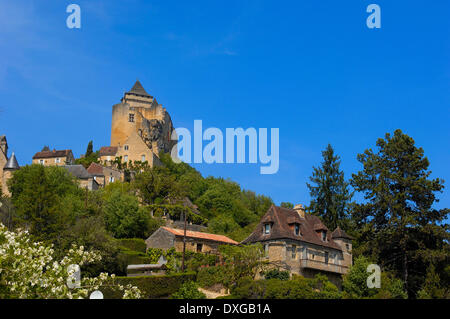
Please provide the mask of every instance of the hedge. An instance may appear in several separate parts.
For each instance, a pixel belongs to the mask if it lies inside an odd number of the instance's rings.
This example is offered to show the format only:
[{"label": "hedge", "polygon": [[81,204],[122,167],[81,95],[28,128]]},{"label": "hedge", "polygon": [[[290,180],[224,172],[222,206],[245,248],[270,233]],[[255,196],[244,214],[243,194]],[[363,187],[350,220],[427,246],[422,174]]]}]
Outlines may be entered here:
[{"label": "hedge", "polygon": [[[177,292],[183,283],[196,280],[196,274],[192,272],[193,273],[188,273],[168,275],[158,276],[160,275],[150,276],[122,277],[116,277],[113,281],[117,284],[126,285],[130,284],[139,288],[141,292],[141,299],[155,299],[169,296],[174,293]],[[122,299],[123,292],[118,290],[114,291],[108,288],[103,287],[101,290],[103,292],[106,299]]]},{"label": "hedge", "polygon": [[152,258],[147,255],[141,252],[128,250],[129,249],[122,249],[118,255],[118,261],[119,267],[121,270],[123,275],[127,273],[127,266],[133,264],[151,264],[152,262]]},{"label": "hedge", "polygon": [[118,239],[119,246],[123,248],[125,248],[129,250],[134,251],[145,253],[146,251],[146,245],[145,240],[138,238],[129,238],[125,239]]}]

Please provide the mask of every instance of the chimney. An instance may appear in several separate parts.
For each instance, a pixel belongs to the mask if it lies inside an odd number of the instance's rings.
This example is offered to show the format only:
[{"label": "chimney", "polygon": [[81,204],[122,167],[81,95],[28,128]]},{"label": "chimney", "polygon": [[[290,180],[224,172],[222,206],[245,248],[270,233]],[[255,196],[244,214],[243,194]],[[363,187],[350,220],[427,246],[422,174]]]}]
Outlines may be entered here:
[{"label": "chimney", "polygon": [[298,204],[296,205],[295,205],[294,209],[298,214],[301,218],[305,218],[305,212],[304,208],[302,204]]}]

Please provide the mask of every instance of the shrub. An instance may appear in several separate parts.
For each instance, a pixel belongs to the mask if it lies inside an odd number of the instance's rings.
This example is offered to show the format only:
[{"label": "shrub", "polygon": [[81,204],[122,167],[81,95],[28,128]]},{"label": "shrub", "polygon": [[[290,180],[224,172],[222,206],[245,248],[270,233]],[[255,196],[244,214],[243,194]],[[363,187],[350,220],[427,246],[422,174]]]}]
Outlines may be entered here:
[{"label": "shrub", "polygon": [[[137,287],[141,293],[141,298],[146,299],[155,299],[165,297],[177,292],[184,282],[195,281],[196,277],[195,273],[182,273],[184,274],[179,274],[159,276],[147,276],[125,277],[116,277],[114,282],[124,285],[130,284]],[[102,287],[101,291],[103,292],[106,299],[117,299],[121,298],[120,293],[111,291],[107,288]]]},{"label": "shrub", "polygon": [[188,281],[181,285],[180,289],[170,297],[173,299],[206,299],[206,295],[198,290],[198,285],[192,281]]},{"label": "shrub", "polygon": [[197,281],[201,288],[202,287],[210,287],[216,284],[224,284],[226,273],[224,267],[218,266],[214,266],[212,267],[201,267],[198,272],[197,277]]},{"label": "shrub", "polygon": [[120,239],[118,240],[120,248],[121,247],[133,251],[144,253],[146,252],[146,245],[145,240],[138,238],[126,238],[124,239]]},{"label": "shrub", "polygon": [[265,279],[276,279],[285,280],[289,280],[290,276],[289,272],[287,271],[281,271],[278,269],[273,269],[266,271],[264,274]]}]

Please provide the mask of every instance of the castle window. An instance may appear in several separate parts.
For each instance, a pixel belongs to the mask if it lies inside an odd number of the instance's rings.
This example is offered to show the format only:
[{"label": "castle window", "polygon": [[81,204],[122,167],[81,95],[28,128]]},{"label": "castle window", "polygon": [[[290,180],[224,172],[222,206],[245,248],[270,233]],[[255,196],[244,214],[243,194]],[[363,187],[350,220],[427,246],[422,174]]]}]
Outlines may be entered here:
[{"label": "castle window", "polygon": [[128,145],[124,145],[124,150],[127,150],[125,151],[129,150],[129,146]]},{"label": "castle window", "polygon": [[294,229],[295,235],[299,236],[300,234],[300,226],[299,224],[295,224]]},{"label": "castle window", "polygon": [[269,224],[264,224],[264,234],[270,234],[271,225]]},{"label": "castle window", "polygon": [[129,122],[134,122],[134,114],[130,113],[129,116]]}]

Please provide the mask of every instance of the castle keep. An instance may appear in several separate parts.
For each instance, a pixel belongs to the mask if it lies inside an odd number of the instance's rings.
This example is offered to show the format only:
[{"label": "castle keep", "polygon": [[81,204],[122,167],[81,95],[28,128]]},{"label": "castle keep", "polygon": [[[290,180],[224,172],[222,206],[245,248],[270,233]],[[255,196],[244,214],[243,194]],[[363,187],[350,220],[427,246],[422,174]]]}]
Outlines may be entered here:
[{"label": "castle keep", "polygon": [[171,141],[171,136],[173,129],[173,125],[169,114],[164,107],[155,100],[157,99],[147,93],[139,81],[136,81],[131,90],[125,93],[120,103],[113,106],[112,111],[111,144],[109,148],[103,148],[109,150],[109,154],[102,160],[113,160],[117,157],[122,158],[122,162],[135,161],[147,162],[152,166],[159,163],[158,155],[162,152],[170,152],[176,141]]}]

